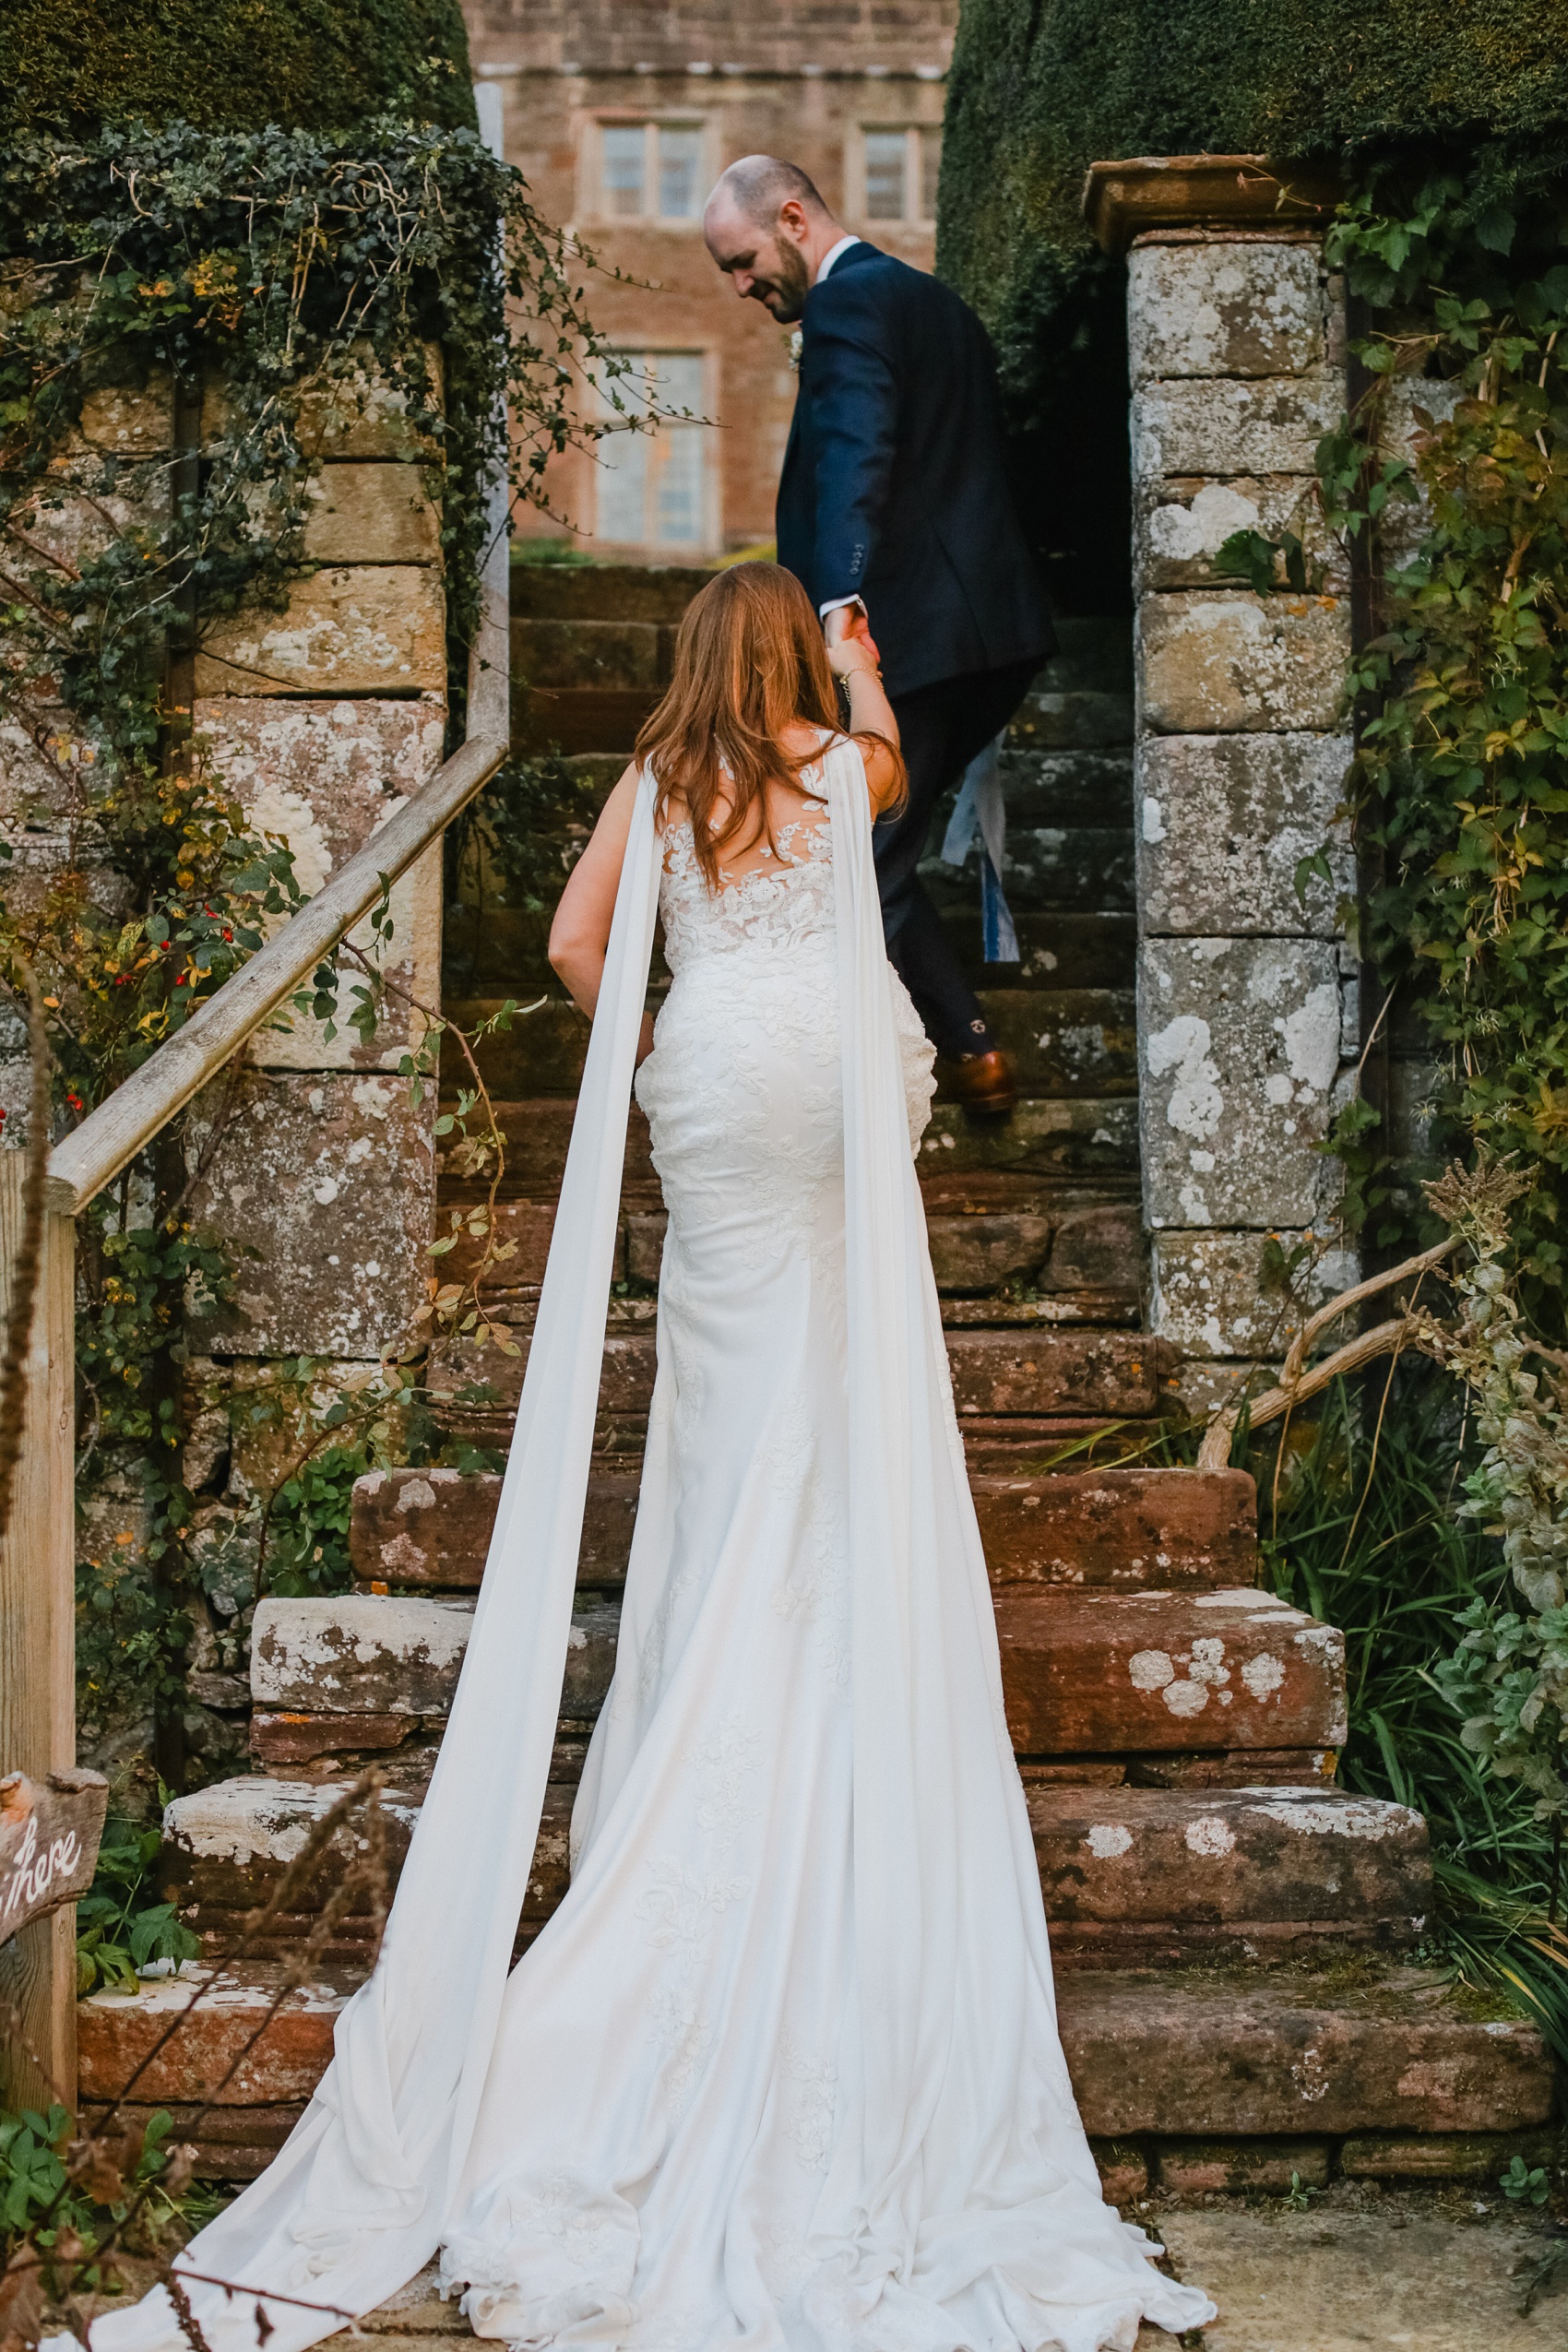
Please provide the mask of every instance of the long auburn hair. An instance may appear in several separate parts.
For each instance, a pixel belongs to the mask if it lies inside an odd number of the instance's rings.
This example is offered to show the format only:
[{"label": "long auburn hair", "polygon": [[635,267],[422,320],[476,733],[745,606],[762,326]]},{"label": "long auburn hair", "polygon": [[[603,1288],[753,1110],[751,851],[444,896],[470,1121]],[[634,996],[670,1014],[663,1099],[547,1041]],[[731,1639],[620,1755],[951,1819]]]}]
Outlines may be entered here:
[{"label": "long auburn hair", "polygon": [[719,888],[720,854],[732,842],[774,841],[767,806],[768,783],[798,788],[799,771],[820,754],[810,751],[793,756],[779,741],[791,721],[803,721],[841,734],[834,682],[817,618],[799,580],[777,564],[752,561],[724,569],[692,600],[679,626],[671,686],[636,737],[636,757],[657,779],[656,820],[664,822],[671,798],[678,795],[692,824],[695,853],[710,890]]}]

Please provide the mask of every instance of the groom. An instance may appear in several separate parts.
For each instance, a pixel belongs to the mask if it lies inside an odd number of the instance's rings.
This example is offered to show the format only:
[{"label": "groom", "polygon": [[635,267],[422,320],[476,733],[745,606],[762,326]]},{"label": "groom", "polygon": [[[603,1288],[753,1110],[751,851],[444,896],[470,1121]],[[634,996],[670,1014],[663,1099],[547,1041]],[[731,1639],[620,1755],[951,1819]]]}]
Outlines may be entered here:
[{"label": "groom", "polygon": [[887,947],[935,1046],[956,1063],[956,1092],[971,1111],[996,1113],[1012,1109],[1016,1082],[917,872],[936,801],[1010,719],[1054,638],[1006,480],[1002,419],[991,347],[976,316],[947,287],[843,230],[804,172],[775,158],[751,155],[729,167],[705,208],[704,233],[710,254],[742,297],[760,301],[780,323],[801,320],[799,392],[776,505],[778,561],[800,577],[822,615],[829,645],[849,635],[885,644],[885,682],[910,779],[907,809],[876,824],[874,842]]}]

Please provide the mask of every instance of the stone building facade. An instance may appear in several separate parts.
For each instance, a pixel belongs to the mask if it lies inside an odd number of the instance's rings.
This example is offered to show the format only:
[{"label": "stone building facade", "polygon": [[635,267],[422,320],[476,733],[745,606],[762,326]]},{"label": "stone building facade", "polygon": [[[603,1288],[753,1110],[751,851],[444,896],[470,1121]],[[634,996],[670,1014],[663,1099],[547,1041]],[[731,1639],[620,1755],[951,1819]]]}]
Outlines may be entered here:
[{"label": "stone building facade", "polygon": [[802,164],[848,226],[920,267],[932,267],[944,77],[957,16],[956,0],[848,0],[841,7],[789,0],[760,15],[730,0],[466,0],[475,79],[500,91],[505,158],[520,168],[546,217],[567,223],[606,270],[589,288],[592,318],[613,349],[637,357],[622,398],[647,386],[659,405],[706,422],[610,436],[593,458],[576,452],[557,463],[549,481],[558,517],[526,516],[524,532],[571,535],[592,552],[687,564],[772,540],[774,493],[794,402],[788,335],[758,304],[740,302],[707,257],[699,232],[703,201],[721,169],[744,152],[777,151]]}]

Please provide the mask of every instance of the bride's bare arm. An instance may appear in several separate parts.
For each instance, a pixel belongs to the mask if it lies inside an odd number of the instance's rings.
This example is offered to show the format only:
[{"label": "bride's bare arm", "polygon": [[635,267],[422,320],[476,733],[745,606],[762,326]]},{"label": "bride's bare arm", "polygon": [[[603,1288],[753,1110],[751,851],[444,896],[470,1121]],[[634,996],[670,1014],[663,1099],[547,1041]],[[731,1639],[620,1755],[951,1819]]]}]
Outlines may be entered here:
[{"label": "bride's bare arm", "polygon": [[[638,770],[635,763],[627,767],[608,799],[589,841],[569,875],[552,924],[548,951],[551,965],[576,1004],[591,1019],[600,990],[614,909],[638,782]],[[645,1058],[652,1044],[652,1017],[645,1016],[637,1060]]]},{"label": "bride's bare arm", "polygon": [[[873,813],[879,814],[896,800],[902,786],[896,761],[883,744],[863,740],[866,736],[880,737],[896,750],[900,741],[898,725],[882,684],[878,656],[867,635],[834,636],[830,626],[827,651],[829,666],[845,682],[849,694],[850,726],[861,742]],[[828,616],[830,624],[841,617],[836,612]]]}]

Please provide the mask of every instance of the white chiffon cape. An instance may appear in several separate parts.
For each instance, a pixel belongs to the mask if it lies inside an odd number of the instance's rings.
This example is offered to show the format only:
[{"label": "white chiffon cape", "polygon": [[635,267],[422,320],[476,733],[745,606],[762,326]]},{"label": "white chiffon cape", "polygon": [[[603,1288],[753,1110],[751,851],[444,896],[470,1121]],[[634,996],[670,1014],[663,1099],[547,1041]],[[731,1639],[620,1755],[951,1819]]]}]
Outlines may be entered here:
[{"label": "white chiffon cape", "polygon": [[[589,1467],[631,1088],[656,919],[660,864],[649,778],[637,794],[541,1300],[488,1562],[452,1714],[398,1884],[377,1967],[338,2019],[333,2061],[293,2134],[266,2172],[195,2239],[176,2265],[212,2352],[260,2352],[255,2298],[265,2300],[269,2352],[296,2352],[388,2299],[434,2256],[457,2197],[491,2055],[551,1765]],[[951,1892],[964,1878],[959,1838],[979,1807],[1001,1875],[1029,1888],[1017,1952],[997,1953],[997,1966],[1043,1979],[1051,2075],[1073,2113],[1058,2050],[1034,1856],[1002,1711],[992,1600],[949,1400],[947,1364],[914,1174],[860,754],[841,742],[823,761],[832,833],[843,1065],[849,1422],[854,1931],[864,2059],[862,2194],[844,2279],[871,2310],[887,2281],[913,2271],[939,2295],[948,2268],[994,2261],[1036,2275],[1065,2253],[1034,2199],[949,2229],[922,2211],[922,2145],[941,2097],[958,2005],[970,1999]],[[189,2352],[169,2297],[162,2288],[92,2324],[93,2352]],[[1130,2228],[1110,2266],[1149,2315],[1191,2327],[1213,2308],[1154,2273]],[[1107,2225],[1075,2115],[1069,2205]],[[237,2297],[193,2274],[244,2286]]]}]

